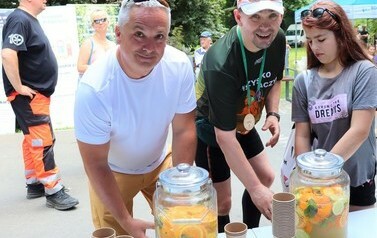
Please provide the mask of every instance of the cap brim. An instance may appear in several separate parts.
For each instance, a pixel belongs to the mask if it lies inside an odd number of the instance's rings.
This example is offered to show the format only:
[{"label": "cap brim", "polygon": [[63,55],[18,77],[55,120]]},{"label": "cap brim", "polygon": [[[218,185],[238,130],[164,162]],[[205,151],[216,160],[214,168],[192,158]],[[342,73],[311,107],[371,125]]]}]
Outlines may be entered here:
[{"label": "cap brim", "polygon": [[282,2],[264,1],[259,1],[261,2],[248,3],[244,4],[239,7],[242,11],[244,13],[247,15],[251,15],[263,10],[272,10],[277,12],[281,14],[284,14],[284,8],[281,3]]}]

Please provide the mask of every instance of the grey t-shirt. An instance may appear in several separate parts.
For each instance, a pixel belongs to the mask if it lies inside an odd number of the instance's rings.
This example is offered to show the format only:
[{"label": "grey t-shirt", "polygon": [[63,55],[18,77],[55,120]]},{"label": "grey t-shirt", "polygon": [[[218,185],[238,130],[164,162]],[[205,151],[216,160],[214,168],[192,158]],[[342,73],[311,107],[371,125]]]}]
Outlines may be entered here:
[{"label": "grey t-shirt", "polygon": [[[350,127],[352,112],[358,110],[377,108],[377,67],[368,61],[359,61],[346,68],[337,76],[333,78],[321,78],[318,73],[318,68],[312,68],[308,82],[307,89],[304,80],[304,74],[299,74],[296,79],[294,85],[292,99],[292,120],[296,122],[311,122],[312,129],[318,140],[318,144],[316,148],[321,148],[330,151],[337,142],[347,131]],[[350,175],[351,181],[351,186],[355,187],[360,185],[373,178],[376,170],[376,142],[373,121],[368,138],[364,142],[351,158],[344,165],[344,170]]]}]

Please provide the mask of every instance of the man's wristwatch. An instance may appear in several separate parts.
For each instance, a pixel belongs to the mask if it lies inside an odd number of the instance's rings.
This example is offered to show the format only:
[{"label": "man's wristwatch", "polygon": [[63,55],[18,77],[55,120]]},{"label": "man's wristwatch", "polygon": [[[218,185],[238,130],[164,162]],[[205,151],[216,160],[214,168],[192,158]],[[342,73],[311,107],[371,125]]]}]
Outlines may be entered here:
[{"label": "man's wristwatch", "polygon": [[278,120],[279,123],[280,119],[280,115],[278,113],[274,112],[269,112],[266,114],[266,118],[270,116],[275,116]]}]

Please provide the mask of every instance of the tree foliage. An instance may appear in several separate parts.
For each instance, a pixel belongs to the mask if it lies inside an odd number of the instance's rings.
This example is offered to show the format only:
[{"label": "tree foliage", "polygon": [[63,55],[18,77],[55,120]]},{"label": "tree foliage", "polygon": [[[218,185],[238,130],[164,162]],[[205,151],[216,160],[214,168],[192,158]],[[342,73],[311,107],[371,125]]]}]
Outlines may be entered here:
[{"label": "tree foliage", "polygon": [[[178,48],[187,52],[192,51],[199,45],[199,37],[200,32],[207,30],[212,32],[214,40],[220,37],[229,29],[236,24],[236,23],[233,17],[233,11],[236,5],[236,0],[167,0],[171,6],[172,12],[172,23],[170,39],[170,43]],[[286,10],[282,27],[285,30],[290,24],[294,23],[294,11],[312,2],[312,0],[284,0],[284,6]],[[122,0],[49,0],[48,5],[82,4],[107,4],[111,3],[120,4]],[[0,8],[14,8],[18,6],[18,0],[0,0]],[[370,20],[367,25],[369,30],[374,34],[377,30],[377,24],[375,20]]]},{"label": "tree foliage", "polygon": [[309,0],[291,0],[289,1],[287,0],[282,3],[284,3],[285,11],[284,19],[283,23],[281,27],[285,30],[287,29],[289,25],[294,23],[294,11],[302,7],[307,5],[313,1]]},{"label": "tree foliage", "polygon": [[[173,41],[174,43],[174,38],[181,37],[176,35],[176,33],[182,34],[183,44],[192,50],[196,46],[199,44],[199,33],[205,30],[211,31],[215,39],[220,37],[227,29],[224,24],[224,10],[225,0],[193,0],[189,1],[185,0],[171,0],[170,2],[172,10],[172,33]],[[174,31],[178,26],[182,31]]]},{"label": "tree foliage", "polygon": [[16,8],[14,7],[18,6],[18,0],[0,0],[0,8]]}]

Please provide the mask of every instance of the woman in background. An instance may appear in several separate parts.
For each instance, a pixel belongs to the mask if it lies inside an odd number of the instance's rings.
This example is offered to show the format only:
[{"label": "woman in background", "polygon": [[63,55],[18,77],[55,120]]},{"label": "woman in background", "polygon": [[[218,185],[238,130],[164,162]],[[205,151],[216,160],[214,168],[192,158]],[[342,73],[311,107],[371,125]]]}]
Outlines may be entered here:
[{"label": "woman in background", "polygon": [[331,1],[322,1],[313,5],[310,10],[304,10],[301,14],[303,28],[307,37],[307,64],[310,71],[310,77],[306,87],[303,74],[298,75],[295,81],[293,92],[292,111],[292,120],[296,123],[295,154],[298,155],[310,151],[312,131],[315,135],[318,141],[316,148],[321,148],[341,156],[345,161],[343,168],[350,175],[350,211],[368,208],[375,205],[376,143],[374,128],[374,115],[377,105],[377,68],[371,61],[366,52],[358,42],[351,24],[342,7]]},{"label": "woman in background", "polygon": [[102,10],[94,10],[90,16],[92,26],[94,30],[94,34],[89,38],[83,41],[80,49],[79,54],[77,65],[77,69],[80,75],[84,74],[89,65],[93,63],[97,59],[104,55],[108,50],[115,46],[115,43],[107,39],[106,36],[109,24],[109,17],[106,11]]},{"label": "woman in background", "polygon": [[368,54],[369,54],[371,59],[373,60],[371,61],[377,65],[377,60],[376,47],[373,45],[369,45],[368,48]]}]

